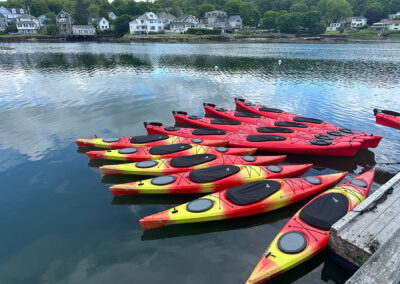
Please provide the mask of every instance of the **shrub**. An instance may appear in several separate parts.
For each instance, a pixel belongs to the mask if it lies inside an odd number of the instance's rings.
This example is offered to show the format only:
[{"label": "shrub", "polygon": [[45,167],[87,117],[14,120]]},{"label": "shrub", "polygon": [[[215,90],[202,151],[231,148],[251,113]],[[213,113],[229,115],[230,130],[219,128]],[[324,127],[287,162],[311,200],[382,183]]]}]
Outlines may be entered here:
[{"label": "shrub", "polygon": [[17,24],[11,24],[7,26],[5,30],[6,33],[16,33],[18,31],[16,25]]},{"label": "shrub", "polygon": [[187,32],[188,34],[203,35],[220,35],[221,33],[221,29],[215,29],[197,28],[189,28]]}]

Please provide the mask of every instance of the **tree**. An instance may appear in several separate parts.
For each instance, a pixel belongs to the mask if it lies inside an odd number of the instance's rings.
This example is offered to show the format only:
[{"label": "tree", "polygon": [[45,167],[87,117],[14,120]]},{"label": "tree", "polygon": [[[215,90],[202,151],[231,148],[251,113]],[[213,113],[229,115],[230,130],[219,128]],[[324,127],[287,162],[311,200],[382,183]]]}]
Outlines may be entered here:
[{"label": "tree", "polygon": [[5,29],[5,32],[8,33],[16,33],[18,31],[16,25],[17,24],[12,24],[8,25]]},{"label": "tree", "polygon": [[306,3],[304,2],[297,2],[299,3],[295,3],[290,6],[290,12],[307,12],[309,9]]},{"label": "tree", "polygon": [[86,25],[88,16],[87,8],[84,3],[83,0],[76,0],[74,7],[73,17],[77,24]]},{"label": "tree", "polygon": [[265,12],[262,21],[262,27],[268,29],[273,29],[276,27],[275,23],[276,19],[279,14],[280,13],[270,10]]},{"label": "tree", "polygon": [[224,6],[223,10],[229,14],[227,15],[240,15],[245,26],[258,26],[261,18],[256,5],[252,2],[246,2],[239,0],[228,0]]},{"label": "tree", "polygon": [[132,20],[132,17],[128,15],[123,15],[118,17],[117,17],[114,22],[114,28],[117,33],[122,36],[129,32],[129,24]]},{"label": "tree", "polygon": [[346,0],[322,0],[318,3],[317,8],[321,14],[324,18],[326,22],[339,22],[343,20],[352,15],[352,11],[351,6]]},{"label": "tree", "polygon": [[51,24],[56,24],[56,15],[54,13],[50,12],[48,13],[46,13],[45,16],[44,24],[48,25]]},{"label": "tree", "polygon": [[375,23],[380,21],[382,17],[382,12],[378,9],[374,8],[370,8],[365,12],[364,16],[367,18],[367,22],[370,26],[371,25]]},{"label": "tree", "polygon": [[30,4],[30,11],[33,16],[37,17],[42,15],[45,14],[50,11],[45,1],[43,0],[33,0]]},{"label": "tree", "polygon": [[198,16],[203,17],[205,13],[211,11],[215,10],[215,6],[212,6],[214,5],[207,3],[203,3],[205,4],[199,5],[197,11],[198,9]]},{"label": "tree", "polygon": [[63,9],[63,6],[60,0],[47,0],[47,5],[49,10],[54,13],[57,14]]},{"label": "tree", "polygon": [[47,35],[57,35],[58,33],[58,27],[55,23],[51,23],[46,26],[45,31]]}]

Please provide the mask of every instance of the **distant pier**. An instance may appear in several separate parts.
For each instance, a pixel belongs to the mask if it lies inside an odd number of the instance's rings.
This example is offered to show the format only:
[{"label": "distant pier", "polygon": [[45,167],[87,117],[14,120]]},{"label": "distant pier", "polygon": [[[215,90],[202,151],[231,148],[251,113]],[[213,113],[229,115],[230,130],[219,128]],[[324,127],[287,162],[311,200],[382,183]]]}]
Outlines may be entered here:
[{"label": "distant pier", "polygon": [[400,173],[383,185],[350,213],[333,225],[330,232],[329,247],[332,256],[342,264],[351,269],[356,269],[360,267],[357,272],[346,282],[350,284],[367,283],[400,283]]}]

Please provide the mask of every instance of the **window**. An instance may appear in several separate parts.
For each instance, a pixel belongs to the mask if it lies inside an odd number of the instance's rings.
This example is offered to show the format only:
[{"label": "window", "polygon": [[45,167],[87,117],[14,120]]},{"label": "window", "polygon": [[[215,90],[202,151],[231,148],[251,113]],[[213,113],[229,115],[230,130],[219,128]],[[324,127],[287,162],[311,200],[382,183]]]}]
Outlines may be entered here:
[{"label": "window", "polygon": [[155,26],[151,26],[150,28],[151,30],[155,30]]}]

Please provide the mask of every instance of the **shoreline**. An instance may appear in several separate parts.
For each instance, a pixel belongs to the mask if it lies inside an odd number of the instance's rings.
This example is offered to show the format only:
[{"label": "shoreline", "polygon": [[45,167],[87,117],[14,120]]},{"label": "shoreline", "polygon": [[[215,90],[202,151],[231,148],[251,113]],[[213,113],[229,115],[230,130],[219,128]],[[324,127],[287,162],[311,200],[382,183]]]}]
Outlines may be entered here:
[{"label": "shoreline", "polygon": [[[344,37],[325,36],[315,37],[306,36],[300,37],[296,37],[293,35],[285,36],[278,38],[272,36],[258,35],[209,35],[205,36],[183,35],[165,35],[130,35],[122,37],[100,37],[84,41],[97,42],[125,43],[136,42],[145,42],[149,43],[153,42],[162,43],[318,43],[322,44],[343,43],[400,43],[400,39],[387,39],[383,40],[375,39],[356,39]],[[18,36],[0,36],[0,43],[15,42],[78,42],[84,40],[74,40],[60,41],[59,36],[33,35],[22,35]]]}]

